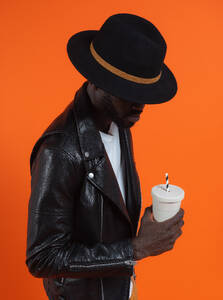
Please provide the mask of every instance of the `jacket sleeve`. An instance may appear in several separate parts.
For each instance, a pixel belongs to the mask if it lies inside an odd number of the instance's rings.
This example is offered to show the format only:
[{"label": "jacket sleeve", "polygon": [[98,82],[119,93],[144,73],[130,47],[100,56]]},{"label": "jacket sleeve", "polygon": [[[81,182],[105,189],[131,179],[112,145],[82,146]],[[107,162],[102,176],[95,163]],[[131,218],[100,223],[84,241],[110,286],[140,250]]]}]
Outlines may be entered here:
[{"label": "jacket sleeve", "polygon": [[[35,277],[72,277],[76,278],[85,277],[128,276],[133,275],[133,267],[136,263],[133,259],[133,250],[130,238],[107,244],[103,243],[97,243],[90,247],[76,241],[72,239],[72,232],[74,224],[75,195],[77,195],[80,182],[78,175],[78,166],[75,167],[75,159],[63,150],[51,147],[41,146],[32,165],[31,174],[31,192],[29,200],[28,211],[26,264],[30,273]],[[76,177],[76,182],[73,181]]]}]

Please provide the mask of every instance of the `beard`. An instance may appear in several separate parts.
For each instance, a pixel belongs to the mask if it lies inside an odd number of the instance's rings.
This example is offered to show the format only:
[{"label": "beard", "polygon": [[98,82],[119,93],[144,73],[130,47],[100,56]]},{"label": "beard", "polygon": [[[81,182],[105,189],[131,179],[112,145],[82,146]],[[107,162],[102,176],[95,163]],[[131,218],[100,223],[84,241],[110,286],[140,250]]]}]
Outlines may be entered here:
[{"label": "beard", "polygon": [[105,95],[102,97],[104,105],[104,110],[103,110],[106,117],[112,121],[117,124],[118,127],[123,128],[128,128],[132,127],[135,123],[130,121],[126,119],[126,116],[120,116],[114,106],[111,98],[110,95]]}]

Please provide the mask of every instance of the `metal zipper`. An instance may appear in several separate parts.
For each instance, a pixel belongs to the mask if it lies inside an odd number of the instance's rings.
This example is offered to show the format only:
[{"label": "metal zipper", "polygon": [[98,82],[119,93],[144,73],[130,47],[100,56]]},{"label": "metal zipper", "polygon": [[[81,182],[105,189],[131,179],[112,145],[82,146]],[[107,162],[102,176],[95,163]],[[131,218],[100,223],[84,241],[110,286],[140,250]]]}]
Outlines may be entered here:
[{"label": "metal zipper", "polygon": [[100,242],[103,242],[102,236],[103,230],[103,202],[104,200],[102,194],[101,196],[101,206],[100,204],[101,210],[100,215],[101,219],[100,226],[101,224],[100,229]]},{"label": "metal zipper", "polygon": [[71,263],[70,267],[77,267],[86,268],[84,267],[88,268],[93,267],[106,266],[115,265],[120,266],[118,265],[122,266],[123,264],[130,265],[134,265],[137,263],[134,261],[128,260],[126,261],[119,262],[107,263],[100,263],[92,265],[75,265],[77,264],[73,265]]},{"label": "metal zipper", "polygon": [[[101,207],[100,216],[101,221],[100,224],[100,240],[102,243],[103,239],[102,237],[103,237],[102,233],[103,235],[103,202],[104,200],[102,194],[101,196],[101,202],[100,209]],[[102,278],[100,278],[101,290],[101,298],[102,296],[101,300],[104,300],[104,290],[103,285]]]},{"label": "metal zipper", "polygon": [[101,300],[104,300],[104,292],[103,285],[102,278],[100,278],[101,288],[101,296],[102,296]]},{"label": "metal zipper", "polygon": [[124,262],[125,264],[135,266],[137,262],[136,261],[128,260]]},{"label": "metal zipper", "polygon": [[[80,265],[72,265],[69,267],[81,267],[81,268],[85,267],[89,268],[90,267],[96,267],[106,265],[106,266],[113,265],[123,265],[123,263],[132,266],[133,264],[133,266],[137,263],[134,261],[128,260],[124,262],[110,263],[95,265],[88,266]],[[101,197],[100,214],[100,242],[103,242],[103,206],[104,200],[102,194]],[[100,278],[101,296],[101,300],[104,300],[104,291],[102,278]]]}]

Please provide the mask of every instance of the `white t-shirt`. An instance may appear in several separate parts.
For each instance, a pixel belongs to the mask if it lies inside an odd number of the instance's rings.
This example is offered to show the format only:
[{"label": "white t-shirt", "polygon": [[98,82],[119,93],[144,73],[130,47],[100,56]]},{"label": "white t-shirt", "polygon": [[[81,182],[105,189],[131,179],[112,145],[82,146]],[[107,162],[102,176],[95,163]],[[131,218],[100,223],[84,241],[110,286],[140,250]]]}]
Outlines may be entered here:
[{"label": "white t-shirt", "polygon": [[[125,190],[124,181],[123,170],[121,162],[121,153],[120,142],[118,126],[117,127],[116,123],[112,122],[109,129],[108,134],[105,133],[100,131],[99,132],[101,136],[102,141],[104,145],[108,156],[115,174],[125,203],[126,203],[125,196]],[[130,277],[130,283],[129,298],[131,297],[132,291],[132,282]]]}]

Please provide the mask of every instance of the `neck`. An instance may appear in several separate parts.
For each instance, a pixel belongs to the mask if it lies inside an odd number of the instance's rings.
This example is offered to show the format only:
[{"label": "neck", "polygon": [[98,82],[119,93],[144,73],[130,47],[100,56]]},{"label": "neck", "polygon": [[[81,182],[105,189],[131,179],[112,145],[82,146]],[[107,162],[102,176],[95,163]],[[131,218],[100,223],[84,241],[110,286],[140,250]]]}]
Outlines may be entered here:
[{"label": "neck", "polygon": [[93,97],[91,90],[87,86],[87,93],[90,99],[92,106],[92,117],[96,126],[99,131],[106,133],[108,133],[108,131],[110,127],[112,121],[106,117],[106,116],[102,110],[100,109],[94,104]]},{"label": "neck", "polygon": [[108,133],[111,123],[111,120],[109,120],[103,117],[103,112],[99,111],[94,107],[94,111],[93,118],[98,130],[105,133]]}]

